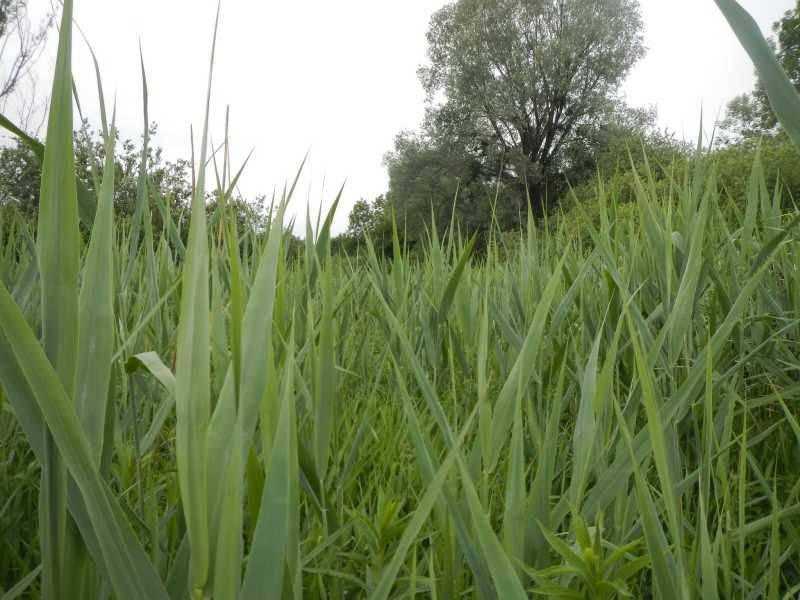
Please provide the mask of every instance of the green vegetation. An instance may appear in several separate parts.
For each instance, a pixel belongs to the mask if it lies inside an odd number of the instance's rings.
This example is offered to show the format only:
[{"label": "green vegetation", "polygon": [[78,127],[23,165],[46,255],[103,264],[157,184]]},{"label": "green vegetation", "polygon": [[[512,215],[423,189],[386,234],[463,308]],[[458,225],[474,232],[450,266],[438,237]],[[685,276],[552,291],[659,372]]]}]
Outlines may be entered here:
[{"label": "green vegetation", "polygon": [[[609,191],[623,204],[634,200],[634,171],[645,168],[645,154],[659,186],[668,185],[664,173],[691,160],[694,148],[657,127],[657,111],[627,106],[617,88],[632,65],[643,55],[638,3],[621,0],[597,4],[581,0],[532,3],[519,0],[457,1],[434,13],[428,33],[429,63],[418,70],[428,96],[426,116],[418,131],[401,131],[385,160],[389,178],[388,190],[372,202],[360,201],[351,215],[350,227],[340,244],[351,252],[366,232],[376,246],[387,252],[393,214],[399,222],[401,235],[411,246],[427,239],[432,220],[442,232],[454,216],[463,233],[480,233],[482,245],[491,227],[513,232],[525,227],[528,205],[535,215],[569,213],[575,201],[594,204],[598,173]],[[733,99],[712,140],[704,140],[717,155],[721,189],[740,204],[759,145],[770,193],[778,186],[788,199],[800,195],[800,170],[790,133],[780,123],[770,103],[764,83],[759,79],[753,92]],[[795,88],[800,84],[800,7],[800,2],[774,25],[775,38],[760,48],[774,54]],[[598,83],[588,91],[580,85],[588,79]],[[592,11],[611,11],[615,17],[595,15]],[[581,216],[571,213],[567,217],[573,223]]]},{"label": "green vegetation", "polygon": [[[773,134],[780,129],[780,123],[770,103],[765,83],[759,78],[752,93],[738,96],[729,103],[726,118],[722,127],[734,136],[751,139]],[[800,82],[800,3],[797,3],[796,8],[788,12],[772,26],[776,36],[776,40],[768,40],[772,50],[776,53],[779,64],[791,82],[797,87]]]},{"label": "green vegetation", "polygon": [[[742,190],[726,189],[719,157],[698,147],[689,160],[658,169],[643,152],[630,174],[633,193],[627,202],[601,183],[592,202],[573,204],[581,226],[562,216],[538,224],[528,209],[526,228],[510,234],[491,224],[482,255],[453,219],[444,234],[435,225],[411,253],[390,219],[390,261],[367,238],[355,255],[332,256],[331,222],[339,200],[298,249],[283,217],[294,186],[272,205],[265,227],[240,222],[231,203],[240,170],[230,163],[227,140],[216,153],[208,148],[208,108],[198,151],[187,236],[166,203],[156,201],[162,226],[154,228],[145,159],[132,213],[115,214],[115,117],[107,115],[100,84],[103,147],[88,145],[93,188],[78,177],[72,127],[71,0],[64,1],[46,144],[22,139],[43,162],[36,228],[20,210],[0,213],[0,585],[3,597],[158,599],[339,598],[792,598],[800,591],[800,376],[798,356],[800,337],[800,214],[768,180],[758,153]],[[800,115],[800,99],[789,80],[773,71],[764,84],[778,115]],[[763,44],[736,3],[718,0],[735,29],[753,53]],[[378,218],[366,210],[362,223]]]},{"label": "green vegetation", "polygon": [[[524,226],[529,208],[537,218],[557,204],[565,189],[565,181],[595,177],[599,157],[619,138],[653,134],[654,114],[628,107],[617,91],[633,65],[644,55],[643,26],[638,0],[528,2],[519,0],[461,0],[446,4],[432,16],[428,30],[428,63],[419,68],[419,79],[427,95],[426,116],[418,132],[402,131],[385,159],[389,175],[388,199],[410,242],[423,241],[431,217],[443,229],[454,212],[464,230],[487,231],[492,220],[506,230]],[[454,203],[454,188],[458,187],[458,201]]]}]

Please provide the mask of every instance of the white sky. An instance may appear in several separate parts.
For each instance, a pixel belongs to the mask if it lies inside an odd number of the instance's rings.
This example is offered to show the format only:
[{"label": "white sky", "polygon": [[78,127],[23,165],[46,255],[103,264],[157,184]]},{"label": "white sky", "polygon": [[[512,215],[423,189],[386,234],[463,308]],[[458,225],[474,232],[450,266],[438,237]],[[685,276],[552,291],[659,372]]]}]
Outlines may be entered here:
[{"label": "white sky", "polygon": [[[351,205],[360,197],[372,198],[386,190],[388,179],[381,161],[399,130],[416,127],[423,116],[424,98],[415,70],[425,59],[425,34],[430,15],[446,2],[442,0],[293,0],[289,1],[223,0],[212,101],[212,136],[221,140],[226,105],[231,106],[231,139],[235,160],[256,149],[239,186],[246,196],[270,192],[292,178],[307,150],[311,152],[293,209],[302,216],[309,201],[314,215],[321,201],[327,208],[341,183],[348,181],[335,223],[336,232],[344,230]],[[199,133],[202,122],[207,71],[216,0],[75,0],[75,18],[89,39],[99,59],[107,99],[117,95],[118,125],[124,137],[138,138],[142,129],[138,44],[141,38],[148,78],[150,118],[160,126],[156,140],[170,158],[189,157],[189,124]],[[631,106],[657,106],[661,125],[688,139],[696,139],[702,107],[710,123],[730,98],[753,87],[753,68],[712,0],[642,0],[648,56],[635,68],[623,89]],[[97,123],[93,66],[82,42],[76,42],[73,68],[84,111]],[[768,35],[772,23],[794,4],[793,0],[740,0]],[[40,91],[48,90],[55,54],[54,42],[40,62]],[[51,0],[29,0],[33,17],[49,8]]]}]

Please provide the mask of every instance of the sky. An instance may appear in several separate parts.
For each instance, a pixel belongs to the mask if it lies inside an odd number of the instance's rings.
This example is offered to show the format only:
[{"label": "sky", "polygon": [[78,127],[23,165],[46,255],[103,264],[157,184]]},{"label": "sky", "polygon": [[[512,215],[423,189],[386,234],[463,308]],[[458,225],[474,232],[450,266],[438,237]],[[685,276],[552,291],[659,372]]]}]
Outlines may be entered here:
[{"label": "sky", "polygon": [[[327,210],[341,185],[345,188],[333,227],[337,233],[346,229],[349,210],[358,198],[372,199],[387,189],[388,179],[382,159],[400,130],[415,128],[423,118],[425,97],[415,72],[426,60],[426,32],[431,14],[447,2],[440,0],[302,0],[280,1],[223,0],[212,91],[211,135],[218,143],[222,139],[226,106],[231,108],[230,139],[234,164],[253,152],[239,185],[246,198],[279,190],[293,178],[306,152],[309,157],[291,210],[302,222],[308,205],[313,216],[320,206]],[[201,131],[217,0],[75,0],[75,18],[98,56],[107,99],[117,98],[118,126],[124,138],[139,138],[143,127],[139,47],[140,41],[148,80],[150,120],[159,123],[155,141],[170,159],[190,156],[189,126]],[[648,54],[633,70],[621,90],[631,106],[656,106],[660,125],[686,140],[698,137],[701,109],[710,124],[733,96],[753,89],[753,67],[712,0],[641,0]],[[84,112],[95,123],[99,122],[93,64],[83,41],[76,41],[72,67]],[[739,0],[768,35],[773,22],[794,5],[793,0]],[[40,91],[48,90],[55,58],[55,35],[37,66]],[[29,0],[33,19],[50,9],[52,0]]]}]

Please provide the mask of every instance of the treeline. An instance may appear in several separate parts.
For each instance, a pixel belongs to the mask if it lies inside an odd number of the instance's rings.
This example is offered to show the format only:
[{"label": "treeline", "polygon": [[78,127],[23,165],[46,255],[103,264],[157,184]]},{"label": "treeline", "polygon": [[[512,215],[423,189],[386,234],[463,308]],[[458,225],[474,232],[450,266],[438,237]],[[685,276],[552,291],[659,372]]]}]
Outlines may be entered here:
[{"label": "treeline", "polygon": [[[590,202],[596,197],[598,177],[620,203],[633,198],[634,171],[651,173],[657,185],[666,185],[670,169],[681,167],[696,151],[698,144],[677,139],[672,133],[658,129],[656,110],[627,107],[617,90],[632,66],[643,56],[642,23],[637,0],[525,2],[521,0],[458,0],[434,14],[428,35],[430,63],[418,72],[428,95],[427,116],[418,131],[401,133],[385,159],[390,189],[373,201],[359,200],[350,216],[348,232],[337,240],[339,247],[352,252],[368,235],[378,248],[389,245],[393,218],[408,243],[415,244],[427,235],[433,222],[441,233],[453,221],[466,233],[488,231],[492,224],[511,231],[525,225],[529,209],[536,219],[546,214],[576,218],[571,209],[575,202]],[[800,192],[800,167],[796,150],[780,128],[760,81],[753,92],[732,99],[712,138],[700,140],[704,152],[714,159],[722,192],[741,200],[755,152],[762,154],[766,177],[789,204]],[[773,48],[791,80],[800,88],[800,3],[774,25]]]},{"label": "treeline", "polygon": [[[151,124],[146,135],[137,141],[129,139],[117,141],[115,157],[115,181],[114,204],[117,217],[122,220],[133,217],[139,194],[145,194],[150,210],[154,232],[159,233],[163,226],[163,207],[167,209],[177,225],[181,237],[185,243],[188,233],[189,221],[188,217],[195,177],[191,161],[186,159],[169,160],[164,157],[162,148],[152,146],[149,141],[157,135],[157,124]],[[37,156],[25,142],[18,141],[0,149],[0,209],[6,213],[16,213],[32,223],[36,222],[42,166]],[[93,128],[85,121],[76,133],[74,146],[77,177],[94,198],[102,178],[105,151],[101,133]],[[268,207],[265,195],[248,200],[236,195],[228,200],[228,209],[235,215],[240,231],[252,229],[263,230],[268,218]],[[213,213],[217,204],[218,192],[209,192],[206,203],[208,214]]]},{"label": "treeline", "polygon": [[[389,176],[388,190],[376,198],[357,200],[350,213],[348,230],[332,241],[336,252],[355,252],[368,236],[379,252],[390,252],[393,222],[404,243],[412,247],[425,239],[434,224],[441,233],[454,222],[464,234],[520,229],[527,223],[529,212],[538,222],[546,215],[571,219],[573,204],[593,201],[599,178],[620,203],[632,199],[634,172],[650,171],[657,185],[666,185],[669,171],[688,160],[698,147],[658,128],[656,110],[628,106],[618,91],[631,68],[644,56],[643,29],[639,0],[547,0],[539,3],[522,0],[456,0],[432,15],[428,32],[428,60],[417,73],[427,95],[426,116],[417,130],[400,132],[384,160]],[[713,140],[702,139],[703,151],[715,157],[720,187],[733,198],[742,198],[755,151],[762,154],[766,177],[790,204],[800,191],[800,168],[796,151],[780,128],[760,81],[752,92],[732,99]],[[115,204],[119,217],[131,216],[139,194],[146,193],[156,231],[161,227],[161,206],[175,216],[181,237],[188,231],[187,213],[194,182],[191,160],[166,161],[161,150],[148,143],[157,133],[154,124],[139,141],[125,140],[118,144]],[[41,166],[27,145],[19,143],[0,149],[0,210],[19,212],[34,223],[37,209]],[[774,25],[773,48],[790,78],[800,88],[800,2]],[[103,157],[102,138],[85,123],[75,137],[78,176],[92,193],[102,174],[94,157]],[[268,199],[263,196],[245,199],[235,195],[231,207],[241,228],[263,230],[268,218]],[[217,194],[211,193],[206,202],[213,212]]]}]

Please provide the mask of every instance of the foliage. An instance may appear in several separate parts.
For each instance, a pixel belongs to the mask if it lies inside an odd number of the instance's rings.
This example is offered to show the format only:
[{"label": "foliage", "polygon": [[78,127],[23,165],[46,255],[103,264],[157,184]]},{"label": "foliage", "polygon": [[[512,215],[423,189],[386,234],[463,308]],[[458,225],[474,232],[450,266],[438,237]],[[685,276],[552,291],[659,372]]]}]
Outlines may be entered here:
[{"label": "foliage", "polygon": [[453,220],[464,233],[478,232],[483,236],[493,225],[507,230],[525,225],[529,206],[537,218],[568,197],[567,181],[577,186],[594,180],[599,168],[606,174],[615,173],[621,162],[628,165],[627,145],[639,145],[641,139],[668,140],[654,128],[655,111],[628,108],[616,95],[617,88],[633,64],[643,55],[639,6],[637,0],[612,0],[596,3],[579,0],[528,3],[517,0],[461,1],[448,4],[433,16],[428,33],[429,63],[418,71],[428,97],[427,115],[420,132],[400,132],[385,160],[390,180],[387,198],[407,240],[415,243],[426,238],[433,223],[442,232]]},{"label": "foliage", "polygon": [[716,150],[721,187],[733,199],[742,198],[749,184],[749,169],[757,153],[760,158],[768,191],[780,194],[784,205],[788,208],[800,199],[800,168],[798,164],[798,150],[784,132],[775,135],[753,140],[743,141],[737,144],[724,146]]},{"label": "foliage", "polygon": [[[454,216],[461,231],[485,233],[496,226],[503,230],[514,230],[525,225],[528,208],[524,197],[514,185],[497,178],[488,178],[479,161],[465,154],[459,155],[455,147],[437,145],[438,140],[419,134],[405,132],[397,137],[394,151],[388,154],[385,161],[389,172],[389,190],[386,205],[394,210],[406,238],[414,242],[425,238],[432,222],[440,232],[446,230]],[[585,137],[576,137],[569,149],[570,170],[548,184],[547,195],[556,199],[550,203],[557,212],[569,211],[575,201],[591,202],[595,196],[598,174],[623,202],[633,199],[633,169],[645,169],[645,155],[650,160],[655,178],[662,182],[672,164],[685,162],[690,152],[689,145],[679,141],[671,134],[657,129],[655,110],[630,109],[620,103],[615,110],[615,117]],[[384,223],[392,216],[384,209]]]},{"label": "foliage", "polygon": [[446,139],[477,160],[492,177],[502,173],[517,183],[518,189],[529,192],[534,213],[539,214],[547,182],[568,169],[571,146],[593,136],[614,114],[614,97],[626,74],[644,53],[640,8],[637,0],[606,0],[597,3],[584,0],[549,0],[542,2],[523,2],[519,0],[495,0],[488,3],[475,0],[462,0],[447,5],[433,16],[428,34],[430,64],[419,71],[430,101],[427,130]]},{"label": "foliage", "polygon": [[425,239],[433,223],[442,231],[449,225],[454,211],[458,216],[458,222],[467,231],[485,231],[491,226],[494,207],[497,220],[505,229],[520,222],[520,216],[528,211],[518,192],[510,190],[496,179],[488,176],[480,162],[468,154],[459,152],[458,148],[423,135],[406,132],[396,138],[394,151],[388,154],[385,159],[390,181],[388,200],[406,237],[415,242]]},{"label": "foliage", "polygon": [[[295,240],[282,224],[293,186],[276,206],[266,230],[240,229],[227,204],[234,182],[223,167],[216,186],[206,186],[205,169],[196,169],[190,231],[182,254],[169,245],[176,217],[165,210],[165,227],[152,235],[132,235],[136,220],[114,219],[114,124],[103,125],[105,163],[91,232],[80,238],[70,84],[71,0],[65,1],[36,228],[14,211],[0,238],[0,489],[0,586],[5,597],[158,599],[466,597],[523,599],[533,594],[572,598],[786,598],[800,592],[800,439],[797,347],[800,340],[800,212],[767,192],[761,161],[751,164],[751,183],[735,201],[721,194],[717,158],[701,153],[671,171],[660,188],[649,170],[635,171],[634,201],[623,204],[600,188],[585,229],[590,241],[570,235],[563,220],[509,236],[493,227],[486,255],[474,258],[475,239],[433,228],[412,257],[394,234],[392,260],[378,256],[367,236],[363,261],[332,257],[330,229],[336,202],[300,256],[288,257]],[[198,163],[208,158],[208,107]],[[206,191],[214,190],[218,204],[208,212]]]},{"label": "foliage", "polygon": [[[149,194],[165,197],[177,211],[187,208],[192,194],[191,163],[184,159],[166,160],[160,147],[155,148],[147,144],[146,167]],[[142,156],[143,140],[137,144],[131,139],[121,140],[118,133],[115,141],[118,150],[115,154],[115,189],[114,204],[119,216],[133,216],[136,207]],[[104,143],[101,132],[92,130],[88,122],[84,121],[81,128],[75,134],[75,145],[76,170],[80,179],[85,182],[90,191],[95,192],[96,187],[103,176],[103,164],[105,157]],[[152,140],[157,134],[157,124],[151,124],[147,135]],[[154,202],[151,210],[157,212]]]},{"label": "foliage", "polygon": [[[795,532],[800,492],[793,474],[800,446],[792,416],[800,397],[789,361],[798,334],[795,257],[800,248],[792,210],[788,215],[755,185],[744,193],[745,212],[731,210],[717,191],[713,159],[703,158],[675,172],[666,191],[643,184],[633,201],[621,205],[610,192],[584,208],[594,211],[577,238],[569,229],[574,218],[555,219],[553,227],[505,236],[502,261],[491,247],[481,261],[470,260],[470,249],[454,234],[424,242],[413,259],[402,250],[389,263],[366,250],[360,262],[329,258],[324,232],[293,260],[286,257],[288,237],[273,228],[265,239],[242,230],[236,254],[209,229],[209,391],[218,400],[207,426],[210,502],[232,502],[244,511],[238,526],[208,520],[215,573],[265,544],[283,557],[296,585],[281,596],[330,597],[421,594],[512,597],[512,589],[589,598],[650,597],[658,577],[687,582],[686,597],[704,597],[705,586],[716,586],[721,597],[737,597],[751,588],[785,594],[800,584]],[[186,531],[176,473],[174,394],[176,331],[186,316],[173,282],[188,267],[167,250],[162,233],[153,240],[153,263],[145,241],[135,262],[115,260],[113,281],[123,282],[127,267],[134,282],[115,309],[122,328],[112,353],[123,368],[112,370],[114,444],[106,481],[136,524],[138,544],[159,550],[153,567],[163,581],[182,585],[189,550],[180,550]],[[33,570],[40,560],[37,547],[22,543],[36,521],[36,471],[31,472],[19,398],[8,373],[0,373],[9,403],[0,421],[7,436],[7,476],[19,486],[2,524],[5,540],[18,550],[0,559],[5,589]],[[4,240],[4,268],[19,310],[37,323],[38,294],[26,293],[30,260],[22,234]],[[233,410],[238,362],[240,407],[248,406],[257,386],[259,407],[253,426],[256,438],[236,465],[240,418],[225,426],[224,411]],[[267,536],[260,524],[280,503],[269,494],[288,493],[300,516],[288,516],[290,551],[274,532]],[[234,272],[250,291],[245,320],[237,334]],[[265,299],[260,272],[274,268],[275,278]],[[242,550],[220,553],[224,530]],[[653,403],[663,414],[660,427],[648,427]],[[678,504],[678,529],[669,527],[672,501]],[[114,243],[113,256],[127,256],[126,244]],[[269,475],[278,460],[290,475]],[[671,474],[652,467],[667,457]],[[298,435],[292,436],[289,415],[297,419]],[[295,493],[284,482],[303,483]],[[275,361],[262,376],[264,360]]]},{"label": "foliage", "polygon": [[[192,170],[190,162],[184,159],[166,160],[162,148],[148,144],[146,161],[147,191],[153,227],[157,234],[163,226],[163,215],[159,207],[162,202],[177,216],[176,228],[184,240],[188,232],[188,220],[180,217],[188,210],[192,192]],[[19,142],[0,148],[0,205],[12,205],[34,223],[38,210],[42,164],[26,144]],[[121,138],[116,131],[115,138],[114,172],[115,184],[113,205],[119,219],[133,219],[138,201],[143,143]],[[74,136],[74,152],[77,177],[92,195],[96,195],[104,175],[105,145],[101,132],[93,130],[85,120]],[[259,196],[250,202],[236,195],[228,199],[228,207],[233,213],[240,230],[258,230],[264,227],[267,216],[265,212],[265,197]],[[211,213],[215,211],[217,204],[216,193],[208,193],[207,210]],[[157,135],[157,125],[151,124],[147,136],[152,139]]]},{"label": "foliage", "polygon": [[41,173],[41,166],[31,150],[21,142],[16,143],[0,148],[0,205],[7,206],[13,205],[21,212],[31,217],[35,215],[38,202]]},{"label": "foliage", "polygon": [[551,597],[581,598],[587,600],[601,600],[615,598],[629,598],[633,597],[626,581],[635,579],[640,571],[649,565],[650,560],[647,555],[639,556],[636,553],[643,544],[643,539],[636,539],[622,547],[617,547],[603,540],[603,515],[599,512],[596,525],[588,527],[579,514],[573,515],[573,522],[575,543],[571,546],[547,530],[543,531],[549,545],[564,560],[565,564],[530,573],[538,585],[534,592],[540,595]]},{"label": "foliage", "polygon": [[382,249],[391,243],[391,207],[388,202],[385,195],[380,195],[372,203],[362,198],[355,202],[348,219],[348,227],[341,240],[342,244],[341,250],[350,252],[359,247],[366,238],[370,239],[374,245]]},{"label": "foliage", "polygon": [[[14,202],[21,212],[32,216],[37,214],[39,198],[39,187],[42,166],[31,150],[21,142],[0,149],[0,202]],[[173,204],[179,208],[187,206],[187,201],[191,194],[190,165],[186,160],[164,161],[162,149],[148,148],[147,171],[154,192],[173,199]],[[115,155],[115,176],[114,205],[119,215],[132,216],[136,204],[139,168],[141,159],[141,148],[131,140],[120,140],[118,133],[116,138],[118,151]],[[86,121],[75,134],[74,151],[77,175],[93,194],[97,193],[98,180],[102,180],[104,155],[104,143],[99,132],[93,131]],[[156,126],[152,125],[150,135],[156,134]]]},{"label": "foliage", "polygon": [[[723,139],[728,142],[758,138],[763,136],[777,133],[779,125],[763,82],[758,76],[753,93],[740,95],[729,102],[725,118],[721,124]],[[795,8],[786,12],[782,18],[773,24],[774,40],[770,40],[771,46],[776,55],[780,65],[796,88],[800,88],[800,1]]]}]

